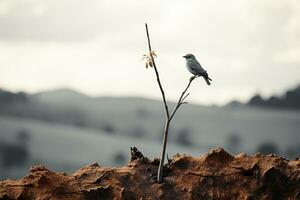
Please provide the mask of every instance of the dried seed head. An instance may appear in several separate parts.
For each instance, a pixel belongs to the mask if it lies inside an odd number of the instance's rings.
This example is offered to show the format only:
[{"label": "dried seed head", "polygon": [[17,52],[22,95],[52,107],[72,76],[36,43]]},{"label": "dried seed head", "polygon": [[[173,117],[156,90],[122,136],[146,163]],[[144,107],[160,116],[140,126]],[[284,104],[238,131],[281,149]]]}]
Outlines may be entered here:
[{"label": "dried seed head", "polygon": [[157,56],[154,51],[151,51],[150,54],[152,57],[157,57]]},{"label": "dried seed head", "polygon": [[149,66],[152,67],[153,67],[153,65],[152,61],[149,61]]},{"label": "dried seed head", "polygon": [[148,68],[149,66],[152,67],[154,66],[154,60],[157,56],[154,51],[149,52],[148,54],[144,54],[142,60],[146,60],[145,67]]}]

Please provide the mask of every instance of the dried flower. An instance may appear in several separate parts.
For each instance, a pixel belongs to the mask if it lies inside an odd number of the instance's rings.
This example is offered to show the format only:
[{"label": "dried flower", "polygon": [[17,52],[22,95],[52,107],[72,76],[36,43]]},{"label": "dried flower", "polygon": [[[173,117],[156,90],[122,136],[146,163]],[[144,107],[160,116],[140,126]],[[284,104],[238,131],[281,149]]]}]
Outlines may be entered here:
[{"label": "dried flower", "polygon": [[156,58],[157,56],[154,51],[151,51],[150,54],[153,58]]},{"label": "dried flower", "polygon": [[142,60],[146,60],[145,67],[148,68],[149,66],[152,67],[154,66],[153,60],[154,62],[154,60],[157,56],[154,51],[150,51],[152,52],[149,52],[149,54],[144,54]]}]

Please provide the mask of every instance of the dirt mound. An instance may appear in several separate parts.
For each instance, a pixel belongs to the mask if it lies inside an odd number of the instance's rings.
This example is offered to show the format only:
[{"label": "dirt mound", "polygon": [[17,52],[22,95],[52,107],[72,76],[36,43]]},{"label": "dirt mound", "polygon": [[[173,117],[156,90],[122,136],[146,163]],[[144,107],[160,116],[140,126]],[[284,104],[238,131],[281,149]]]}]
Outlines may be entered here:
[{"label": "dirt mound", "polygon": [[168,161],[164,168],[164,180],[162,184],[155,181],[159,160],[150,160],[145,157],[136,149],[131,149],[132,159],[130,163],[126,166],[118,168],[113,168],[101,167],[97,163],[87,166],[72,174],[59,173],[53,172],[42,166],[33,167],[27,176],[22,179],[14,181],[8,180],[0,182],[0,200],[21,199],[70,199],[74,200],[81,199],[126,199],[130,200],[139,199],[166,199],[170,200],[181,199],[240,199],[244,200],[265,199],[300,199],[300,160],[289,161],[276,155],[264,155],[258,154],[251,156],[244,154],[233,156],[219,148],[212,151],[202,156],[196,158],[186,155],[176,155]]}]

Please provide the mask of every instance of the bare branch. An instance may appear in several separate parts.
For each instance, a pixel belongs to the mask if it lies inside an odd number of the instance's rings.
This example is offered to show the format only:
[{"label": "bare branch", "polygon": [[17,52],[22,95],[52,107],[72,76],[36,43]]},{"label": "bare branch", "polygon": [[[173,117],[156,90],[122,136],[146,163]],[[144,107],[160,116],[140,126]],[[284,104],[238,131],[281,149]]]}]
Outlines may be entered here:
[{"label": "bare branch", "polygon": [[188,93],[185,95],[186,92],[190,86],[192,82],[195,78],[198,78],[194,76],[192,76],[189,80],[189,82],[187,86],[182,93],[177,103],[177,104],[174,109],[169,119],[169,120],[173,120],[172,119],[179,108],[182,104],[186,104],[188,102],[183,102],[189,95],[189,93]]},{"label": "bare branch", "polygon": [[190,93],[187,93],[182,99],[181,101],[183,101],[188,97]]},{"label": "bare branch", "polygon": [[152,52],[150,40],[148,28],[147,23],[145,23],[146,30],[148,42],[149,53],[151,58],[152,64],[153,62],[153,67],[154,67],[157,80],[162,96],[165,109],[167,119],[169,120],[170,116],[168,107],[165,95],[160,79],[158,71],[152,54],[151,52]]},{"label": "bare branch", "polygon": [[151,46],[149,33],[147,23],[145,23],[146,30],[148,42],[149,53],[155,72],[157,81],[161,92],[164,105],[166,114],[166,121],[164,133],[162,149],[161,153],[161,157],[158,170],[157,181],[160,182],[162,181],[162,177],[164,160],[166,151],[167,139],[169,129],[170,121],[170,117],[169,110],[166,99],[165,95],[160,79],[159,74],[157,69],[156,64],[153,57]]}]

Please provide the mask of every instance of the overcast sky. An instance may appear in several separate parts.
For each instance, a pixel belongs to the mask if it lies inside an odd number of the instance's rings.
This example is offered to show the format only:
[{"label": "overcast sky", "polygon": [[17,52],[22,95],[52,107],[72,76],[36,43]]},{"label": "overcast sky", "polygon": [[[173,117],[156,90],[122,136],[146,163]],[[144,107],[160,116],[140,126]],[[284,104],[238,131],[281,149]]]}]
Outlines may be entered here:
[{"label": "overcast sky", "polygon": [[147,47],[144,23],[148,21],[153,48],[158,54],[157,63],[167,95],[170,100],[176,100],[187,82],[190,75],[185,66],[185,62],[182,56],[187,53],[193,53],[208,72],[213,80],[212,85],[208,87],[202,79],[195,81],[191,89],[190,102],[209,104],[222,104],[234,99],[245,100],[258,91],[266,96],[273,94],[280,94],[283,90],[298,85],[300,81],[300,0],[263,0],[189,1],[175,0],[171,1],[153,0],[149,1],[133,0],[129,1],[91,0],[0,0],[0,88],[16,91],[23,90],[29,92],[35,92],[60,88],[70,88],[94,96],[108,95],[119,96],[137,96],[161,98],[152,68],[145,70],[142,55],[147,52]]}]

